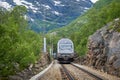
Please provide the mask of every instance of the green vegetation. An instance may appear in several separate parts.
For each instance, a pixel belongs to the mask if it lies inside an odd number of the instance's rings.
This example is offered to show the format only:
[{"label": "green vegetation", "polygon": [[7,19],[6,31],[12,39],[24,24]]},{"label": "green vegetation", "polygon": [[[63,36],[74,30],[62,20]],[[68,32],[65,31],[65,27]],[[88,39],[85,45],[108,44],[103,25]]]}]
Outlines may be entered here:
[{"label": "green vegetation", "polygon": [[54,32],[57,32],[57,35],[63,37],[68,37],[72,39],[75,45],[75,49],[76,53],[77,53],[82,56],[83,55],[85,55],[87,51],[87,47],[86,44],[87,46],[88,37],[98,30],[99,29],[105,25],[109,22],[113,21],[115,19],[120,17],[120,1],[118,0],[99,0],[91,9],[81,16],[67,26],[58,30],[57,28]]},{"label": "green vegetation", "polygon": [[41,39],[40,35],[30,30],[28,30],[27,23],[27,22],[24,18],[24,16],[26,12],[27,11],[25,7],[21,6],[17,6],[12,10],[8,11],[1,8],[0,9],[0,76],[7,76],[13,74],[14,74],[18,71],[20,71],[31,64],[32,63],[34,63],[40,54],[39,55],[42,43],[41,45]]},{"label": "green vegetation", "polygon": [[[34,63],[39,57],[40,49],[42,48],[41,35],[29,29],[27,22],[24,18],[24,16],[26,12],[26,8],[22,6],[16,6],[13,10],[7,11],[1,8],[0,9],[0,52],[0,76],[7,76],[15,73],[18,71],[20,71],[31,64],[32,63]],[[99,0],[91,9],[81,16],[65,27],[54,30],[54,32],[50,34],[49,33],[45,36],[47,36],[47,43],[49,44],[48,48],[52,47],[53,44],[55,52],[56,50],[56,44],[58,40],[62,37],[68,37],[72,39],[74,43],[75,47],[75,50],[80,56],[85,55],[85,54],[87,50],[86,44],[87,46],[88,37],[105,25],[109,22],[114,21],[112,20],[120,17],[120,0]],[[47,26],[51,25],[50,24],[50,22],[47,22],[47,25],[41,21],[38,22],[40,22],[40,26],[39,24],[38,27],[46,25]],[[120,28],[117,28],[117,31],[120,32]],[[112,29],[113,27],[114,26],[109,27]]]},{"label": "green vegetation", "polygon": [[113,24],[112,29],[115,31],[120,32],[120,19],[119,18],[115,20]]},{"label": "green vegetation", "polygon": [[[57,28],[58,27],[56,22],[43,21],[39,20],[35,20],[34,23],[30,23],[30,28],[35,31],[38,32],[43,32],[43,30],[45,30],[45,33],[50,30],[54,28]],[[44,28],[44,27],[45,27],[46,28]]]}]

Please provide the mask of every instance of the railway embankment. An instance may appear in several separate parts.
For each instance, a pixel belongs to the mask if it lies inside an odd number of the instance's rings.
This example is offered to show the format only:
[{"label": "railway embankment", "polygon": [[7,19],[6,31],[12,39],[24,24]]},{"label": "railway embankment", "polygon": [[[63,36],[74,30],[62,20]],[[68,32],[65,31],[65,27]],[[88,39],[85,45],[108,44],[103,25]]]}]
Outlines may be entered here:
[{"label": "railway embankment", "polygon": [[94,34],[89,37],[88,44],[88,51],[86,56],[83,62],[82,63],[92,67],[98,70],[114,75],[120,77],[120,19],[118,19],[120,18],[116,19],[112,22],[108,24],[99,30],[97,30]]},{"label": "railway embankment", "polygon": [[13,75],[9,76],[9,80],[28,80],[33,76],[37,74],[43,70],[47,67],[48,67],[48,66],[50,63],[50,58],[48,54],[46,53],[44,54],[42,54],[40,59],[39,60],[34,63],[36,64],[32,64],[27,68],[20,72],[19,72],[15,75]]}]

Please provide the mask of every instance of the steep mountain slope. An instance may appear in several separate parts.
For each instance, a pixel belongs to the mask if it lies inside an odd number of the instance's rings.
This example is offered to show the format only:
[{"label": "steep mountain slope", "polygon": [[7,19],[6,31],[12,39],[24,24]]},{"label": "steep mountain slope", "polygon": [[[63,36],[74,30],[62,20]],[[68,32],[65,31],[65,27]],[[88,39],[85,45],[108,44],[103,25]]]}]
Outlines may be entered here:
[{"label": "steep mountain slope", "polygon": [[98,69],[113,75],[115,75],[119,77],[120,77],[120,68],[119,70],[120,66],[120,19],[118,18],[113,21],[109,23],[105,26],[98,30],[92,35],[88,38],[88,50],[86,60],[82,63],[86,63],[84,64],[94,67],[96,69]]},{"label": "steep mountain slope", "polygon": [[[52,32],[54,32],[58,35],[56,36],[66,37],[70,37],[73,41],[75,45],[75,48],[76,52],[80,54],[80,55],[84,55],[86,53],[87,49],[86,44],[87,46],[87,41],[89,36],[93,34],[96,30],[100,29],[102,26],[106,25],[106,24],[114,19],[118,18],[119,16],[120,18],[120,1],[118,0],[100,0],[92,6],[94,7],[88,11],[83,15],[78,18],[68,25],[67,26],[60,29],[57,29]],[[104,4],[101,3],[105,2],[104,3]]]},{"label": "steep mountain slope", "polygon": [[8,9],[16,5],[22,5],[26,6],[27,10],[28,8],[28,13],[27,17],[29,20],[30,25],[34,30],[38,31],[38,32],[43,30],[43,28],[44,26],[46,31],[59,27],[63,26],[67,24],[77,17],[85,12],[92,6],[92,2],[89,0],[1,0],[0,3],[1,5],[0,6],[4,7]]}]

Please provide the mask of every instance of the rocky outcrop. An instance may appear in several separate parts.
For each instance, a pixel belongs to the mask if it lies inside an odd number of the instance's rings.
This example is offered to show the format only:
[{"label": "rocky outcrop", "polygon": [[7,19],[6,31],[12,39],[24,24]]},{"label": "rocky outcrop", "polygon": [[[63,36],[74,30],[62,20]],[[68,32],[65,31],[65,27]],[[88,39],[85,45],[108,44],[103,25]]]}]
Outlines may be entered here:
[{"label": "rocky outcrop", "polygon": [[120,31],[119,33],[120,27],[120,19],[116,19],[115,21],[108,24],[99,30],[94,33],[94,34],[89,37],[88,44],[88,51],[86,59],[85,64],[91,66],[96,69],[98,69],[102,71],[106,72],[113,75],[120,76]]}]

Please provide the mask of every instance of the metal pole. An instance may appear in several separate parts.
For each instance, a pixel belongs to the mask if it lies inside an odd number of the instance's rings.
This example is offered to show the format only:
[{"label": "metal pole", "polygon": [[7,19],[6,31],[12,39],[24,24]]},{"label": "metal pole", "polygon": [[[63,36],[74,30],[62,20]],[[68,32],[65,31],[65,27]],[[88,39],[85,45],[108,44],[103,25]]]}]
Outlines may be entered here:
[{"label": "metal pole", "polygon": [[44,53],[46,53],[46,38],[44,36]]}]

